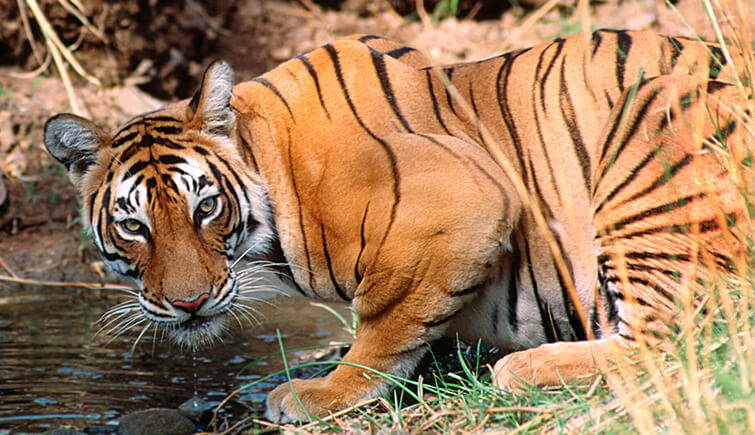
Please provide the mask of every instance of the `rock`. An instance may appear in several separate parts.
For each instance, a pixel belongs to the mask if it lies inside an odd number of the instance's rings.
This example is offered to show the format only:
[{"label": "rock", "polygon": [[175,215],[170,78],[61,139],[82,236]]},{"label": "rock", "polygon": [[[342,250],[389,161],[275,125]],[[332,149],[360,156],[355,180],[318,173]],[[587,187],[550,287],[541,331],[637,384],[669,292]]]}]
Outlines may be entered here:
[{"label": "rock", "polygon": [[192,434],[197,432],[197,428],[193,422],[174,409],[155,408],[146,410],[134,412],[121,418],[118,428],[118,434],[123,435],[177,435]]},{"label": "rock", "polygon": [[201,398],[194,396],[183,403],[178,409],[180,414],[181,414],[197,423],[202,424],[209,422],[213,415],[214,406],[212,403],[208,402]]}]

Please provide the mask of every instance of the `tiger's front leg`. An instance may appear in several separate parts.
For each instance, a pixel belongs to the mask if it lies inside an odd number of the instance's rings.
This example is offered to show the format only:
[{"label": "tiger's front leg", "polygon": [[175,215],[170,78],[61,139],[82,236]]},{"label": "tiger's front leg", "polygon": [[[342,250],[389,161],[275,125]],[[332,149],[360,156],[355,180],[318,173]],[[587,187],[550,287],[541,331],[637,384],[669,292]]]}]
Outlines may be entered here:
[{"label": "tiger's front leg", "polygon": [[[312,417],[322,417],[377,396],[395,386],[377,372],[401,376],[409,375],[425,352],[429,341],[441,336],[447,325],[446,319],[458,312],[470,295],[464,292],[453,294],[422,282],[419,287],[407,289],[403,294],[396,293],[392,300],[386,297],[386,288],[372,287],[368,283],[364,294],[353,300],[360,321],[354,343],[341,364],[327,376],[308,380],[296,379],[279,386],[268,396],[266,417],[272,421],[283,423],[308,420]],[[356,366],[362,366],[371,369],[367,370]]]}]

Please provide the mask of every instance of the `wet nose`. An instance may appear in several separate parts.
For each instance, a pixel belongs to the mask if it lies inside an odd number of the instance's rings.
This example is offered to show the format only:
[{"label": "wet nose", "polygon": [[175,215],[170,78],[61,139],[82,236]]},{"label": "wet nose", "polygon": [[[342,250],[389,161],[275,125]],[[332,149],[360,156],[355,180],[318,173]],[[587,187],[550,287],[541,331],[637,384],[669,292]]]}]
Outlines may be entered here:
[{"label": "wet nose", "polygon": [[171,302],[173,306],[180,308],[189,313],[194,313],[198,311],[201,307],[204,302],[210,297],[210,293],[208,292],[202,294],[191,300],[176,300]]}]

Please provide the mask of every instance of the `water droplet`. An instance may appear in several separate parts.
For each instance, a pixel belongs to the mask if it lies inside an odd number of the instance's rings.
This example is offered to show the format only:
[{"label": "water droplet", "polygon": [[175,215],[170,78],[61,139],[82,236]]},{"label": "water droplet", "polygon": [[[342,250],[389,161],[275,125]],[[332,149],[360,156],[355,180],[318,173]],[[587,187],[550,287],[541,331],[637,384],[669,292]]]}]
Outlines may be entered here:
[{"label": "water droplet", "polygon": [[192,361],[193,383],[193,396],[195,399],[198,395],[198,383],[197,360],[197,352],[196,348],[192,348]]}]

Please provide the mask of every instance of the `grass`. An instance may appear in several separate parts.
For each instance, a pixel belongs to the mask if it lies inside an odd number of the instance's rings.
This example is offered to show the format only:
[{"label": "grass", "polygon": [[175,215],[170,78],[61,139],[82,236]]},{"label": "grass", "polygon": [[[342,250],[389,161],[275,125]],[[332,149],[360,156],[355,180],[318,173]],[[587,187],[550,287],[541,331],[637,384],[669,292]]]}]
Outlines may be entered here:
[{"label": "grass", "polygon": [[[755,433],[755,335],[755,300],[750,282],[755,282],[755,276],[749,282],[710,289],[709,311],[699,310],[692,320],[697,327],[681,332],[668,339],[673,348],[660,359],[641,364],[644,370],[639,377],[597,373],[586,382],[565,384],[562,388],[548,389],[530,388],[514,393],[500,390],[492,385],[489,367],[496,357],[483,347],[458,344],[454,352],[443,355],[431,355],[432,366],[417,378],[403,379],[391,377],[398,387],[386,395],[329,418],[298,427],[286,426],[287,430],[305,433],[401,432],[412,433],[452,433],[488,431],[514,433],[548,432],[635,433]],[[276,429],[263,421],[250,420],[246,430]],[[338,361],[287,367],[288,371],[310,367],[334,367]],[[736,306],[727,309],[723,299],[731,300]],[[261,382],[280,375],[283,371],[256,381]]]}]

